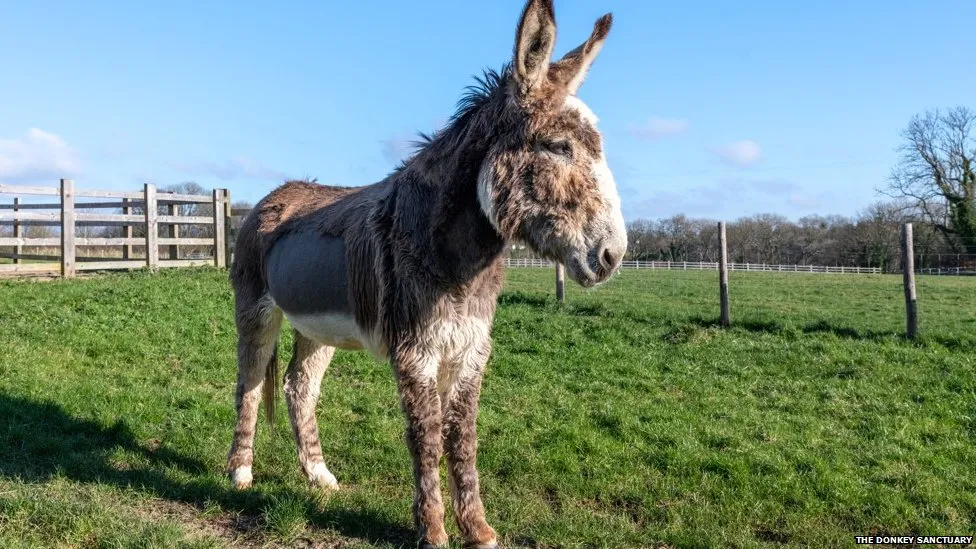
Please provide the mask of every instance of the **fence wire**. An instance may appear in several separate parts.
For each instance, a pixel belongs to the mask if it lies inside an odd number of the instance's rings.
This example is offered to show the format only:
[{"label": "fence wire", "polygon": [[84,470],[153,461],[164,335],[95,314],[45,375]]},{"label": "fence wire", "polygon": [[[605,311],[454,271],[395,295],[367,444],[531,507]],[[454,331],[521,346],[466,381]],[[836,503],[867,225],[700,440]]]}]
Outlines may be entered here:
[{"label": "fence wire", "polygon": [[[906,305],[902,271],[882,272],[879,268],[848,266],[842,270],[838,267],[799,265],[730,265],[729,280],[732,325],[756,331],[794,330],[802,333],[825,332],[846,338],[871,339],[904,337],[906,328]],[[571,308],[612,310],[624,306],[629,310],[639,310],[642,318],[718,324],[720,310],[719,271],[715,263],[667,262],[632,262],[626,262],[610,281],[595,288],[583,289],[567,275],[565,285],[565,302]],[[976,277],[967,272],[968,265],[976,265],[976,255],[959,254],[953,257],[953,263],[933,267],[927,249],[915,249],[918,320],[921,335],[950,342],[976,335]],[[503,299],[556,303],[556,264],[538,259],[508,259]]]}]

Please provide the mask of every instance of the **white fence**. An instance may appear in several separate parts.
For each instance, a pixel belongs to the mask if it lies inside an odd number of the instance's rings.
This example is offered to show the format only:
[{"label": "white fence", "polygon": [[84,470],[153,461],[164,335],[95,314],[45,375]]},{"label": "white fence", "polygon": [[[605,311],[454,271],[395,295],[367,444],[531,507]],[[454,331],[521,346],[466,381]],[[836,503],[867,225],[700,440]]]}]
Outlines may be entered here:
[{"label": "white fence", "polygon": [[961,267],[941,267],[939,268],[923,268],[918,270],[919,274],[932,275],[957,276],[976,276],[976,269]]},{"label": "white fence", "polygon": [[[882,274],[881,268],[871,267],[822,266],[808,265],[773,265],[761,263],[728,263],[729,271],[758,272],[789,272],[812,273],[865,274]],[[675,270],[719,270],[719,262],[683,262],[661,261],[631,261],[622,261],[621,269],[652,269]],[[535,258],[506,258],[505,263],[507,267],[528,268],[551,268],[555,266],[554,262],[548,260]]]}]

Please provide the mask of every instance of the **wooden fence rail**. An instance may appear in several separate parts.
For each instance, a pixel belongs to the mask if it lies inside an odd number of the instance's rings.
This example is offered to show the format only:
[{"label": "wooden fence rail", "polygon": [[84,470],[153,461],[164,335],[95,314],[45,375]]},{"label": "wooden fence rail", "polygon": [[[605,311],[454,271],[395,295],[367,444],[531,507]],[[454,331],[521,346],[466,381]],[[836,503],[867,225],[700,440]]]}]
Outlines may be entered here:
[{"label": "wooden fence rail", "polygon": [[[59,187],[0,185],[0,199],[5,195],[14,195],[12,204],[0,204],[0,227],[12,226],[11,236],[0,236],[0,247],[13,250],[0,250],[0,259],[10,259],[13,263],[0,263],[0,274],[59,274],[64,277],[72,277],[79,271],[149,268],[150,269],[212,265],[223,267],[228,264],[227,232],[230,219],[230,193],[225,189],[215,189],[209,195],[193,195],[159,192],[153,184],[146,184],[141,192],[76,189],[73,179],[61,179]],[[119,227],[125,236],[90,237],[78,235],[78,228]],[[213,215],[180,215],[180,206],[196,204],[211,206]],[[209,248],[214,251],[206,258],[181,257],[181,248]],[[181,226],[204,226],[208,237],[181,237]],[[93,255],[85,249],[120,247],[117,257]],[[56,228],[58,235],[30,236],[32,226]],[[58,201],[27,203],[24,199],[31,196],[57,197]],[[134,251],[137,246],[145,248],[144,257],[136,258]],[[112,209],[113,213],[92,213],[98,209]],[[160,235],[160,227],[167,227],[167,234]],[[166,253],[160,256],[159,246],[166,247]],[[140,229],[144,236],[136,237],[135,229]]]}]

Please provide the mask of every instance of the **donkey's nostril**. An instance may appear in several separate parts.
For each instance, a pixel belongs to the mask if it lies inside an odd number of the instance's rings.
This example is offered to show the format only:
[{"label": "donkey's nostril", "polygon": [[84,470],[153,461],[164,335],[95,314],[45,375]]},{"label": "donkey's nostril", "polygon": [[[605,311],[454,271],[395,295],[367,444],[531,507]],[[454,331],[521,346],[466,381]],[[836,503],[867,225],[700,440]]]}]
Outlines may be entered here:
[{"label": "donkey's nostril", "polygon": [[607,270],[611,270],[615,268],[617,264],[619,258],[609,247],[605,247],[600,255],[601,264],[603,268]]}]

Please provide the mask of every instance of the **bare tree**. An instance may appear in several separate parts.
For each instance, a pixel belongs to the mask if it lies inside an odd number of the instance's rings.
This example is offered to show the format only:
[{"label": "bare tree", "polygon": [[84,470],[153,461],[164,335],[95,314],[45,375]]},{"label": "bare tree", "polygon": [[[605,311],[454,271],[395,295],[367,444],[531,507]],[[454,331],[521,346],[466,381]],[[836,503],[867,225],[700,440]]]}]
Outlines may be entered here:
[{"label": "bare tree", "polygon": [[[207,196],[212,193],[195,182],[190,181],[159,188],[160,193],[171,193],[193,195],[202,195]],[[208,217],[213,215],[213,206],[209,203],[183,203],[178,205],[178,215],[189,216],[204,216]],[[212,236],[212,230],[208,228],[202,231],[191,231],[198,234],[199,232],[201,237],[207,237]],[[166,214],[166,206],[160,206],[160,214]],[[194,237],[199,236],[194,233]]]},{"label": "bare tree", "polygon": [[972,134],[976,126],[976,112],[963,107],[957,107],[944,113],[938,110],[915,116],[901,135],[906,141],[899,149],[902,157],[892,173],[888,187],[880,192],[893,197],[910,199],[926,221],[942,234],[953,248],[969,254],[976,254],[976,169],[976,135]]},{"label": "bare tree", "polygon": [[901,224],[906,221],[905,207],[901,204],[880,202],[871,205],[860,212],[853,224],[848,245],[849,251],[857,264],[881,268],[888,273],[898,267],[900,243],[900,232]]},{"label": "bare tree", "polygon": [[638,219],[628,224],[628,259],[643,260],[651,260],[655,259],[656,241],[654,234],[653,222],[645,219]]}]

